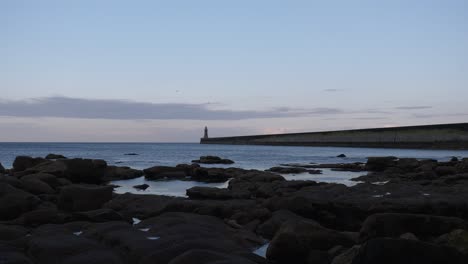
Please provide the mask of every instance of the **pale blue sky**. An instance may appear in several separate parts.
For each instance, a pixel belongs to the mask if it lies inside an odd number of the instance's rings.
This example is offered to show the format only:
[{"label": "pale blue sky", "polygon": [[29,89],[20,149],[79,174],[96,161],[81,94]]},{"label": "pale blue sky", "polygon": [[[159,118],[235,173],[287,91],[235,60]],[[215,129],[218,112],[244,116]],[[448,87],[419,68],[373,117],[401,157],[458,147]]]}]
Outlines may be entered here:
[{"label": "pale blue sky", "polygon": [[226,135],[307,131],[436,123],[467,122],[468,115],[468,2],[460,0],[364,1],[98,1],[0,0],[0,109],[1,141],[196,141],[204,124],[208,125],[212,135]]}]

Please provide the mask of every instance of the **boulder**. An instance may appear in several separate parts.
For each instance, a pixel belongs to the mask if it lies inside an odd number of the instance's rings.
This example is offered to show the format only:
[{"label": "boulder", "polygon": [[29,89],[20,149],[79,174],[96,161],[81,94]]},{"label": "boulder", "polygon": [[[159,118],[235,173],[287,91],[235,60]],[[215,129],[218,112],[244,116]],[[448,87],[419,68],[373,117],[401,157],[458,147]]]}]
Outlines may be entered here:
[{"label": "boulder", "polygon": [[66,159],[65,155],[64,157],[63,155],[50,153],[51,154],[49,154],[44,158],[47,159]]},{"label": "boulder", "polygon": [[86,211],[95,210],[100,208],[107,202],[112,199],[113,188],[110,186],[86,185],[80,185],[74,184],[63,187],[60,192],[58,205],[61,209],[69,211]]},{"label": "boulder", "polygon": [[111,209],[104,208],[102,209],[93,210],[91,211],[73,213],[73,217],[78,221],[101,222],[118,221],[122,221],[124,220],[122,216],[122,215]]},{"label": "boulder", "polygon": [[198,249],[191,249],[176,257],[171,260],[168,264],[195,264],[218,263],[234,263],[253,264],[257,263],[240,256],[219,253],[215,251],[210,250]]},{"label": "boulder", "polygon": [[191,161],[195,163],[212,164],[232,164],[235,162],[229,159],[224,159],[217,156],[202,156],[197,160],[193,160]]},{"label": "boulder", "polygon": [[0,244],[0,263],[5,264],[33,264],[34,262],[30,259],[17,247],[6,245],[4,245]]},{"label": "boulder", "polygon": [[39,208],[32,211],[24,213],[19,220],[23,225],[28,226],[39,226],[45,224],[63,223],[65,218],[64,215],[60,214],[56,208]]},{"label": "boulder", "polygon": [[27,212],[35,208],[40,203],[40,199],[35,196],[31,194],[16,188],[8,184],[4,183],[0,183],[0,220],[10,220],[15,218],[26,212]]},{"label": "boulder", "polygon": [[404,239],[382,238],[376,238],[368,241],[360,247],[358,254],[353,259],[352,264],[373,264],[377,263],[382,264],[392,264],[396,263],[403,264],[443,264],[447,263],[456,264],[468,263],[468,258],[455,249],[448,247],[443,247],[423,242]]},{"label": "boulder", "polygon": [[267,259],[274,262],[285,263],[306,263],[310,253],[315,250],[326,251],[335,246],[340,245],[348,248],[354,244],[353,240],[346,235],[330,229],[325,228],[312,221],[302,220],[292,220],[283,224],[270,243],[267,252]]},{"label": "boulder", "polygon": [[16,188],[22,189],[22,183],[18,178],[11,176],[4,175],[0,175],[0,183],[5,183],[10,185]]},{"label": "boulder", "polygon": [[206,187],[196,186],[186,190],[187,196],[192,199],[222,199],[220,200],[227,199],[245,199],[250,198],[250,192],[240,191],[234,191],[227,189],[211,187]]},{"label": "boulder", "polygon": [[132,187],[136,189],[139,190],[145,190],[150,186],[147,184],[142,184],[140,185],[136,185]]},{"label": "boulder", "polygon": [[125,167],[112,166],[108,166],[105,170],[104,175],[102,180],[105,181],[111,181],[118,180],[131,179],[140,177],[144,175],[144,172],[140,170],[133,169],[129,167],[123,166]]},{"label": "boulder", "polygon": [[395,166],[397,164],[397,160],[398,158],[393,156],[390,156],[386,157],[368,157],[367,162],[365,166],[366,170],[373,171],[383,171],[388,168],[391,167]]},{"label": "boulder", "polygon": [[148,168],[143,170],[144,174],[145,174],[145,178],[152,180],[169,179],[182,179],[190,175],[186,172],[186,168],[177,167],[161,166],[153,166],[155,167]]},{"label": "boulder", "polygon": [[8,225],[0,224],[0,244],[1,242],[2,241],[6,241],[15,240],[23,237],[27,235],[28,231],[25,227],[21,226],[13,225]]},{"label": "boulder", "polygon": [[273,167],[271,168],[265,171],[280,173],[281,174],[295,174],[307,172],[307,169],[298,167]]},{"label": "boulder", "polygon": [[457,229],[447,234],[442,235],[434,241],[439,245],[449,246],[456,249],[462,253],[468,256],[468,231],[466,230],[461,229]]},{"label": "boulder", "polygon": [[344,154],[340,154],[336,156],[340,158],[344,158],[347,156]]},{"label": "boulder", "polygon": [[34,158],[27,156],[17,156],[14,161],[13,164],[13,169],[15,172],[19,172],[35,166],[46,161],[48,161],[42,158]]},{"label": "boulder", "polygon": [[467,228],[467,223],[463,220],[459,218],[418,214],[388,213],[381,213],[369,216],[362,225],[360,236],[361,241],[364,241],[374,237],[398,237],[405,233],[411,233],[418,237],[423,239],[441,235],[449,232],[455,229],[463,228]]},{"label": "boulder", "polygon": [[35,174],[31,174],[21,177],[21,181],[33,180],[37,180],[41,181],[46,184],[53,188],[56,188],[62,185],[62,184],[56,176],[52,174],[44,173],[37,173]]},{"label": "boulder", "polygon": [[438,166],[435,168],[435,172],[440,176],[453,175],[457,173],[457,171],[455,167],[451,166]]},{"label": "boulder", "polygon": [[[306,219],[288,210],[279,210],[274,212],[273,211],[271,218],[259,225],[256,231],[258,234],[268,239],[272,239],[276,233],[281,227],[284,223],[293,220],[297,221],[300,220],[306,220]],[[318,225],[320,224],[316,223],[314,223]],[[314,221],[312,220],[307,220],[310,221]]]},{"label": "boulder", "polygon": [[0,164],[0,173],[5,173],[5,169],[1,163]]},{"label": "boulder", "polygon": [[33,194],[51,194],[55,192],[48,184],[40,180],[36,179],[21,179],[22,187],[25,190]]},{"label": "boulder", "polygon": [[64,172],[64,176],[71,181],[75,183],[89,183],[94,184],[103,182],[103,178],[106,171],[107,166],[106,162],[102,160],[80,159],[68,159],[56,161],[65,164],[66,168]]},{"label": "boulder", "polygon": [[351,264],[355,256],[359,253],[360,245],[356,245],[346,250],[340,254],[333,258],[331,264]]}]

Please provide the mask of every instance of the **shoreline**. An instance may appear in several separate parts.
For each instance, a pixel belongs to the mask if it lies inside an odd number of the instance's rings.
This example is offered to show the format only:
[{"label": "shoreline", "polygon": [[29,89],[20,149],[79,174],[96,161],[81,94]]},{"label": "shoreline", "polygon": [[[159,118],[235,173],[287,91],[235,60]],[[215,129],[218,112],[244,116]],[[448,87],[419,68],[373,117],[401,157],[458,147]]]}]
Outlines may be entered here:
[{"label": "shoreline", "polygon": [[[317,263],[385,263],[389,253],[400,264],[411,258],[419,263],[465,263],[468,258],[468,224],[468,159],[453,159],[449,161],[439,161],[424,159],[388,157],[369,157],[366,162],[323,164],[284,164],[266,171],[229,168],[203,167],[194,162],[175,166],[156,166],[142,170],[108,165],[104,160],[68,159],[58,154],[48,158],[17,157],[11,169],[0,169],[0,252],[12,260],[22,259],[31,263],[48,263],[57,258],[70,261],[99,259],[103,263],[180,263],[192,263],[194,257],[230,261],[236,263],[307,263],[312,258]],[[142,176],[157,183],[172,180],[187,180],[216,183],[228,182],[226,188],[204,187],[196,186],[186,190],[188,198],[149,194],[115,193],[108,182],[116,180],[134,179]],[[342,184],[302,180],[289,181],[276,172],[318,174],[325,168],[341,171],[361,172],[362,176],[356,177],[357,184],[349,187]],[[200,162],[233,162],[226,159],[211,156],[201,157]],[[264,257],[252,253],[259,249],[264,253]],[[95,248],[90,253],[83,255],[87,248]],[[428,254],[417,254],[422,250]]]}]

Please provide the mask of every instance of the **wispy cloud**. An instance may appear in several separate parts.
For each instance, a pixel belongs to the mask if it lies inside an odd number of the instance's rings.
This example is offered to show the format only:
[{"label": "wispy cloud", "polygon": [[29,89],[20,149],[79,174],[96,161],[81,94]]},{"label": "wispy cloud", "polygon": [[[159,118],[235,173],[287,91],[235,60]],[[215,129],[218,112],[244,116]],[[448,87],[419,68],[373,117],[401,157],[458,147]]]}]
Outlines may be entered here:
[{"label": "wispy cloud", "polygon": [[341,89],[325,89],[322,91],[327,92],[339,92],[343,90]]},{"label": "wispy cloud", "polygon": [[393,109],[404,110],[417,110],[426,109],[430,109],[433,107],[431,106],[399,106],[401,107],[396,107]]},{"label": "wispy cloud", "polygon": [[261,118],[269,118],[298,117],[312,115],[319,115],[338,114],[344,112],[340,109],[334,108],[324,108],[296,109],[284,107],[280,107],[265,111],[243,110],[218,110],[209,108],[212,104],[161,103],[133,102],[135,101],[119,100],[85,99],[65,97],[47,97],[27,100],[13,101],[0,101],[0,116],[29,117],[50,117],[73,118],[102,119],[120,119],[124,120],[135,119],[165,119],[208,120],[237,120]]}]

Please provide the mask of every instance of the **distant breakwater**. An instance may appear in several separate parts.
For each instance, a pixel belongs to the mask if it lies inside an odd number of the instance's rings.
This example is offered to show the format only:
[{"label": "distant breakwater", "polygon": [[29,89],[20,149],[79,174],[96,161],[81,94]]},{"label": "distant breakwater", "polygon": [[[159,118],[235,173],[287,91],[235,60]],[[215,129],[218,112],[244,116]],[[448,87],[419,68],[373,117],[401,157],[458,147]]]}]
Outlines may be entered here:
[{"label": "distant breakwater", "polygon": [[454,124],[447,124],[399,127],[363,129],[335,131],[317,132],[278,134],[227,137],[207,138],[201,138],[200,144],[220,144],[243,145],[268,145],[291,146],[326,146],[349,147],[391,148],[435,149],[468,149],[468,123],[458,123]]}]

